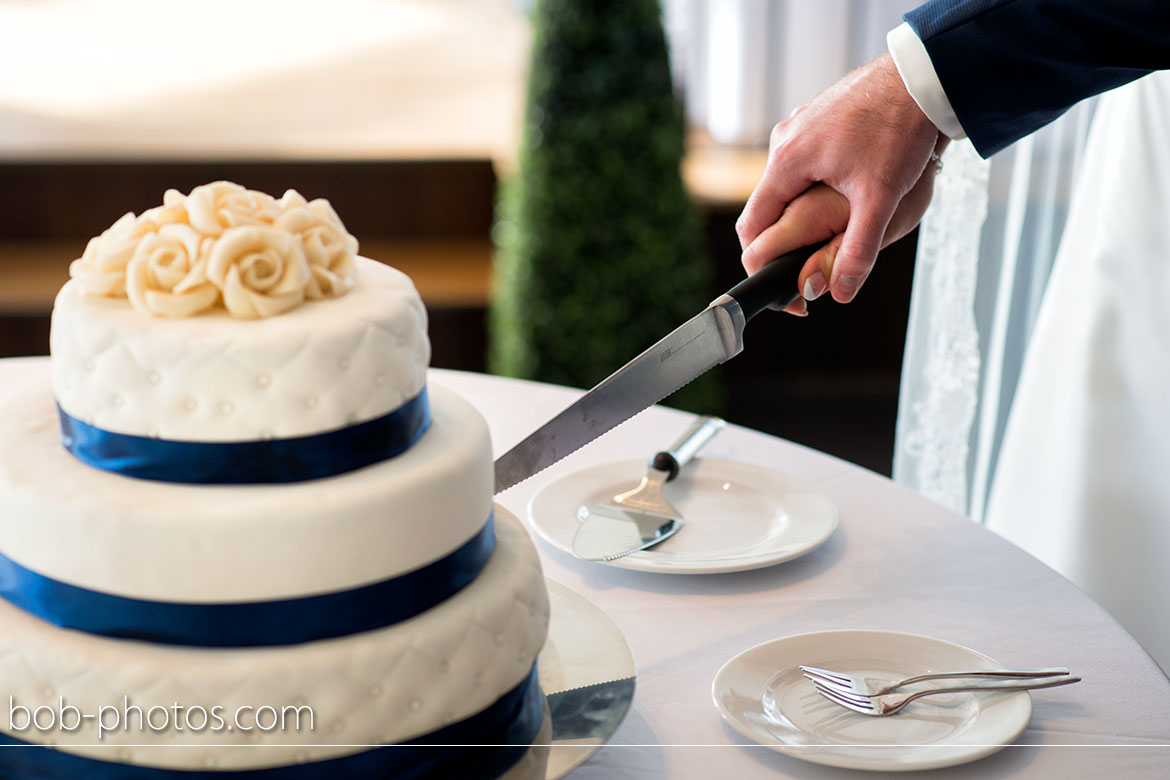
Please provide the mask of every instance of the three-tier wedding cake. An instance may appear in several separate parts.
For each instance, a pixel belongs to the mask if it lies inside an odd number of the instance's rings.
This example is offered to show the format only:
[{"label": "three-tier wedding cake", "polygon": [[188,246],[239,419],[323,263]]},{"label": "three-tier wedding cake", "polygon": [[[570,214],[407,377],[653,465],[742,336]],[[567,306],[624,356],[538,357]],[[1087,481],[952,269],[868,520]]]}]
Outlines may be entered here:
[{"label": "three-tier wedding cake", "polygon": [[448,778],[543,778],[548,726],[535,667],[549,624],[547,594],[535,552],[520,523],[493,504],[492,462],[486,424],[468,402],[425,380],[429,354],[424,307],[407,276],[361,256],[330,204],[289,192],[279,199],[220,181],[183,194],[169,190],[161,207],[126,216],[89,243],[55,302],[51,330],[52,381],[15,396],[0,414],[0,745],[53,745],[58,749],[0,749],[0,778]]}]

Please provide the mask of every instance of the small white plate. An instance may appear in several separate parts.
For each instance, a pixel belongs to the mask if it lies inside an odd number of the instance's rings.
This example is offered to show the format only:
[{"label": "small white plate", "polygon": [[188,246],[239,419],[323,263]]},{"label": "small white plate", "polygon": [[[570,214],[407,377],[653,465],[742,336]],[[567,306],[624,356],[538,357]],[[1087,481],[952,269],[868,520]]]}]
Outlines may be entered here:
[{"label": "small white plate", "polygon": [[747,738],[799,759],[836,767],[885,771],[921,770],[950,766],[982,758],[1013,742],[1027,726],[1032,709],[1028,692],[962,693],[939,695],[916,701],[895,716],[877,717],[854,713],[821,697],[798,668],[802,664],[852,673],[900,676],[943,670],[1001,668],[999,663],[976,651],[941,640],[913,634],[871,630],[841,630],[796,635],[758,645],[730,659],[715,676],[712,687],[715,704],[726,721]]},{"label": "small white plate", "polygon": [[[545,694],[635,677],[636,669],[632,653],[622,632],[607,614],[591,602],[563,585],[546,579],[550,601],[550,622],[548,639],[539,656],[539,676]],[[611,732],[603,735],[579,739],[552,741],[546,773],[546,780],[556,780],[563,777],[590,758],[612,736]]]},{"label": "small white plate", "polygon": [[[837,508],[829,497],[792,476],[750,463],[704,458],[695,460],[674,480],[665,485],[664,495],[685,519],[685,524],[676,534],[652,548],[614,560],[609,565],[641,571],[688,574],[733,572],[764,567],[796,558],[823,544],[837,527]],[[606,463],[566,475],[542,487],[530,500],[527,513],[536,532],[550,544],[572,555],[572,541],[578,525],[578,508],[599,503],[635,486],[647,467],[644,459]]]}]

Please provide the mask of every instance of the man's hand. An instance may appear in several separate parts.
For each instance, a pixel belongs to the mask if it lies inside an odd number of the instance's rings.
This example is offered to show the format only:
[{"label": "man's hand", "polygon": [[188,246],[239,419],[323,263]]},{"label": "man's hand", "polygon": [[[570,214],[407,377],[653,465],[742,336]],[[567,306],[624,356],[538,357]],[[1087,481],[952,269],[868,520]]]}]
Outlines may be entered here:
[{"label": "man's hand", "polygon": [[[773,128],[767,167],[736,225],[746,269],[750,274],[787,250],[835,236],[833,240],[810,258],[800,276],[801,289],[815,297],[829,289],[837,302],[850,302],[870,272],[879,249],[914,228],[930,200],[935,165],[928,165],[932,152],[941,151],[946,142],[907,92],[888,52],[847,76]],[[821,182],[841,197],[808,189]],[[896,213],[899,221],[890,229]],[[808,190],[808,200],[799,199]],[[794,308],[804,310],[799,300]]]},{"label": "man's hand", "polygon": [[[817,184],[800,194],[793,200],[777,222],[766,230],[756,242],[767,244],[767,254],[761,256],[759,263],[747,269],[752,274],[772,259],[802,247],[828,239],[828,243],[809,258],[798,277],[798,287],[804,295],[784,310],[802,317],[807,313],[806,301],[815,299],[826,291],[849,219],[850,205],[844,196],[824,184]],[[937,166],[930,165],[895,210],[880,243],[882,249],[911,232],[920,221],[931,200]]]}]

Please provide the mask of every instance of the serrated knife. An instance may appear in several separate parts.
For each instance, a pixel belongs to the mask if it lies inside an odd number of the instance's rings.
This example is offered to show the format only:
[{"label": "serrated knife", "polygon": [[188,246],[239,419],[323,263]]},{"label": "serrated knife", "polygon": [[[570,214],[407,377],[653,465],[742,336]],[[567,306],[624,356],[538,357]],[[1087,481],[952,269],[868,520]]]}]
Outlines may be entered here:
[{"label": "serrated knife", "polygon": [[710,303],[705,309],[616,371],[495,461],[495,493],[499,493],[541,471],[697,378],[708,370],[737,355],[743,348],[743,331],[746,323],[768,307],[783,309],[800,296],[796,281],[803,264],[823,243],[779,257]]}]

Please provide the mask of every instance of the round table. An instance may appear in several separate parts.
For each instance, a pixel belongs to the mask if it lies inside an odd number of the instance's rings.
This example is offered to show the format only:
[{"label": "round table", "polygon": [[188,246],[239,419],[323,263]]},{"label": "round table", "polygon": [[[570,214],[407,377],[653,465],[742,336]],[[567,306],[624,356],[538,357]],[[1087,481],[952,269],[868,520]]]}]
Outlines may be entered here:
[{"label": "round table", "polygon": [[[571,776],[576,780],[635,778],[809,778],[857,776],[857,772],[814,765],[754,744],[724,724],[711,701],[711,680],[722,664],[743,650],[769,640],[810,631],[850,628],[884,629],[924,634],[968,646],[1012,666],[1066,666],[1084,678],[1081,684],[1035,693],[1032,721],[1016,744],[972,764],[914,775],[988,778],[1163,777],[1170,762],[1170,681],[1131,636],[1111,616],[1061,576],[986,529],[872,472],[784,440],[733,425],[706,445],[703,455],[752,463],[790,473],[829,495],[839,508],[840,527],[825,545],[797,560],[749,572],[685,576],[632,571],[576,559],[540,541],[536,542],[547,575],[593,601],[621,627],[634,653],[639,671],[633,707],[609,744]],[[487,418],[497,456],[571,402],[581,391],[530,382],[435,369],[429,378],[467,397]],[[557,464],[496,497],[500,504],[524,519],[529,498],[543,485],[562,475],[595,464],[649,454],[672,441],[692,419],[687,413],[655,406]],[[46,358],[0,360],[0,400],[49,374]]]}]

